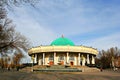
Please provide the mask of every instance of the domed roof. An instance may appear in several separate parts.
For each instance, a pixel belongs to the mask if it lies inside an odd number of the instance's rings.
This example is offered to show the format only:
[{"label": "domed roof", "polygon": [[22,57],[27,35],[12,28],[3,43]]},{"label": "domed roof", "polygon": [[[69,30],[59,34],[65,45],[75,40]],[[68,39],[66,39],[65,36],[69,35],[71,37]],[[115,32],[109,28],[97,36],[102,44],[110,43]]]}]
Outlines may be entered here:
[{"label": "domed roof", "polygon": [[66,38],[65,39],[62,35],[62,37],[58,38],[51,43],[50,45],[53,46],[51,45],[60,46],[64,46],[69,45],[70,46],[74,46],[74,43],[70,40]]}]

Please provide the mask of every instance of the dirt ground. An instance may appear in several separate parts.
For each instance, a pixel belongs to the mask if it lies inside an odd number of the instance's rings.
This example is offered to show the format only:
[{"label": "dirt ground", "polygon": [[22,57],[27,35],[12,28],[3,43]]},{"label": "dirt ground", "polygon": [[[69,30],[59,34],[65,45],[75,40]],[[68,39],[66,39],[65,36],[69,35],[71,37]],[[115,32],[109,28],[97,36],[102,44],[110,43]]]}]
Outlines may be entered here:
[{"label": "dirt ground", "polygon": [[54,72],[27,72],[11,71],[3,72],[2,70],[0,73],[0,80],[120,80],[120,72],[112,71],[111,71],[105,70],[107,71],[99,72],[91,72],[93,73],[89,72],[73,72],[75,73],[71,72],[70,73],[66,72],[62,73]]}]

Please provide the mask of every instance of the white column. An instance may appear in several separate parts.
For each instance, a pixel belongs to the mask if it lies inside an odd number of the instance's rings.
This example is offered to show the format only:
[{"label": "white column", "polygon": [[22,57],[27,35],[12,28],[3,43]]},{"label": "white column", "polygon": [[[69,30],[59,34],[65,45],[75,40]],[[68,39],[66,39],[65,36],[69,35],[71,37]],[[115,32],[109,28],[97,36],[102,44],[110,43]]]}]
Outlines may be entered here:
[{"label": "white column", "polygon": [[56,52],[54,52],[54,65],[58,64],[55,62],[57,61],[56,58]]},{"label": "white column", "polygon": [[88,53],[87,56],[87,64],[90,64],[89,55]]},{"label": "white column", "polygon": [[82,54],[82,66],[85,66],[85,58]]},{"label": "white column", "polygon": [[80,54],[81,53],[78,53],[78,64],[79,66],[81,61]]},{"label": "white column", "polygon": [[43,65],[45,65],[45,53],[43,53]]},{"label": "white column", "polygon": [[34,61],[34,63],[37,63],[37,54],[35,54]]},{"label": "white column", "polygon": [[93,55],[92,56],[92,64],[95,64],[95,59]]},{"label": "white column", "polygon": [[69,52],[67,52],[67,65],[69,61]]}]

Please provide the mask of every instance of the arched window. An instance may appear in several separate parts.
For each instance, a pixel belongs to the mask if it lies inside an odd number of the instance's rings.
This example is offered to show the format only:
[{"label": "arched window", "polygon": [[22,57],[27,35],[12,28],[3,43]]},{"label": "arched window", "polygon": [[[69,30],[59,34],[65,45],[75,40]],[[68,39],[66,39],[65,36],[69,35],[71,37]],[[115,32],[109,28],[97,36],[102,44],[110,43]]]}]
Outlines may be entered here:
[{"label": "arched window", "polygon": [[49,60],[54,60],[54,55],[52,54],[50,55],[49,56]]}]

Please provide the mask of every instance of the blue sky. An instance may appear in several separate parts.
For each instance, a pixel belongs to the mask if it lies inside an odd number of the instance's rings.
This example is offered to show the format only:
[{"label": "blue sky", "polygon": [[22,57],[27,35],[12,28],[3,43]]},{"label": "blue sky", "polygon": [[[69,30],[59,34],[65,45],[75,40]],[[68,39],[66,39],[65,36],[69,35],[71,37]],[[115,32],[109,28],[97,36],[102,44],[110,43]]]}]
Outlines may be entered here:
[{"label": "blue sky", "polygon": [[83,45],[96,48],[99,50],[103,49],[107,49],[111,47],[115,47],[116,46],[120,48],[120,23],[120,0],[41,0],[36,6],[35,8],[29,5],[21,5],[20,7],[16,7],[15,6],[14,11],[9,11],[8,13],[8,17],[11,18],[16,26],[16,30],[20,32],[28,38],[31,42],[33,46],[45,45],[49,45],[51,42],[57,38],[61,37],[61,35],[65,35],[63,36],[70,39],[76,44],[74,45]]}]

